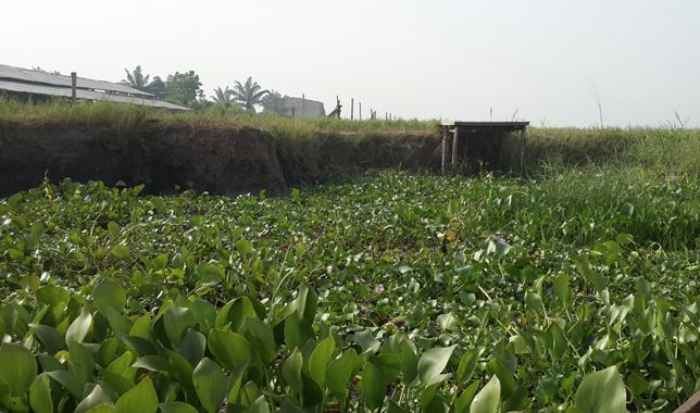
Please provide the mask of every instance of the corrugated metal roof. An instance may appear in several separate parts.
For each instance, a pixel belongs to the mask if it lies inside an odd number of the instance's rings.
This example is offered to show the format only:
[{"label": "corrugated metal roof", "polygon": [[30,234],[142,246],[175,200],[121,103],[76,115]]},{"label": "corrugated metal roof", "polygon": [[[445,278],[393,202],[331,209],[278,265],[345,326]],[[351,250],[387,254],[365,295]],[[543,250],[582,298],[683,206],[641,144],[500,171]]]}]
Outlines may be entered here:
[{"label": "corrugated metal roof", "polygon": [[[72,87],[72,81],[70,76],[60,75],[28,69],[21,68],[0,64],[0,79],[9,79],[32,83],[38,83],[63,87]],[[123,84],[77,77],[77,87],[83,89],[89,89],[106,90],[135,95],[141,95],[145,97],[153,97],[155,96],[147,92],[141,91]]]},{"label": "corrugated metal roof", "polygon": [[[83,100],[99,101],[103,101],[134,104],[171,110],[191,110],[188,108],[164,101],[153,99],[140,98],[135,96],[128,96],[98,92],[82,89],[76,89],[76,98]],[[4,90],[12,92],[62,97],[69,98],[73,95],[71,88],[26,83],[10,80],[4,80],[0,79],[0,90]]]}]

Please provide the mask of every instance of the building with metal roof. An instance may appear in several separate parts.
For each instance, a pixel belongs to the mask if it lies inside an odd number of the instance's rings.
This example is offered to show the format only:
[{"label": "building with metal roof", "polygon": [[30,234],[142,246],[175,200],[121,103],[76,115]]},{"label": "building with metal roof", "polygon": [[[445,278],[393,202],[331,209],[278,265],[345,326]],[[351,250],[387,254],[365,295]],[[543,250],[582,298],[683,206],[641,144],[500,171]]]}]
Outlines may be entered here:
[{"label": "building with metal roof", "polygon": [[5,92],[12,95],[71,98],[75,95],[75,99],[90,101],[104,101],[140,105],[176,111],[185,111],[190,109],[186,107],[160,100],[153,94],[133,88],[125,84],[76,77],[74,88],[72,76],[50,73],[42,71],[15,67],[0,64],[0,93]]}]

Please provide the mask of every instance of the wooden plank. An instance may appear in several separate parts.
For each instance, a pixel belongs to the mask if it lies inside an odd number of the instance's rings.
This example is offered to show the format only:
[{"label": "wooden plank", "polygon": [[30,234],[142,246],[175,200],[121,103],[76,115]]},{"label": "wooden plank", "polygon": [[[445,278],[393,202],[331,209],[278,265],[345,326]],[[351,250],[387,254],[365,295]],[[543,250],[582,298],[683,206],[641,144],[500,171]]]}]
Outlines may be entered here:
[{"label": "wooden plank", "polygon": [[441,171],[443,175],[446,173],[447,159],[447,143],[449,130],[449,126],[442,126],[442,130],[441,151]]},{"label": "wooden plank", "polygon": [[454,127],[453,131],[452,152],[452,161],[451,163],[453,168],[457,166],[458,159],[459,131],[459,127]]},{"label": "wooden plank", "polygon": [[674,409],[674,413],[700,413],[700,391],[694,395],[687,401],[675,410]]},{"label": "wooden plank", "polygon": [[525,177],[526,175],[525,155],[526,151],[527,139],[527,129],[523,129],[520,133],[521,141],[520,155],[521,177]]}]

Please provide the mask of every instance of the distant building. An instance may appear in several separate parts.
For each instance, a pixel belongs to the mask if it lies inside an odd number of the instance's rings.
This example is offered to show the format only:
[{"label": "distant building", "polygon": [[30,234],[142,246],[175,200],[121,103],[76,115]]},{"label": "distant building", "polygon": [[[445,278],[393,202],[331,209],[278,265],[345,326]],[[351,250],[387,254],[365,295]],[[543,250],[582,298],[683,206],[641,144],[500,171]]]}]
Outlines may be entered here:
[{"label": "distant building", "polygon": [[308,99],[304,97],[301,98],[285,96],[278,102],[277,113],[283,116],[303,118],[321,118],[326,116],[326,115],[323,103],[318,101]]},{"label": "distant building", "polygon": [[[72,77],[68,76],[40,71],[9,66],[0,64],[0,95],[6,95],[12,97],[45,99],[51,97],[72,98]],[[160,100],[155,96],[147,92],[141,91],[121,83],[115,83],[78,77],[76,84],[76,99],[87,101],[104,101],[139,105],[178,111],[191,110],[185,107]]]}]

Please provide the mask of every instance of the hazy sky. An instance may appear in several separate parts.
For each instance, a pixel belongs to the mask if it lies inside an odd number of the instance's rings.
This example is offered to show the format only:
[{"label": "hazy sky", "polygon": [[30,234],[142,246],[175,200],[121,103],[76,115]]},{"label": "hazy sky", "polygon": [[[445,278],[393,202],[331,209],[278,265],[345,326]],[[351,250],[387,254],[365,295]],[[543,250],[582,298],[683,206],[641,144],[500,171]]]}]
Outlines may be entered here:
[{"label": "hazy sky", "polygon": [[192,69],[199,73],[208,95],[214,87],[229,85],[250,75],[266,88],[322,100],[329,111],[338,94],[347,107],[351,96],[383,114],[388,111],[403,117],[488,120],[491,107],[496,120],[511,119],[516,109],[518,118],[550,126],[591,126],[598,122],[597,100],[602,104],[606,124],[656,126],[673,119],[676,110],[694,126],[700,126],[700,1],[696,0],[489,0],[350,0],[183,1],[175,0],[38,0],[3,2],[0,29],[0,63],[25,67],[37,66],[66,73],[75,70],[82,76],[115,81],[124,78],[123,68],[141,64],[147,73],[160,75]]}]

